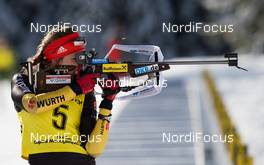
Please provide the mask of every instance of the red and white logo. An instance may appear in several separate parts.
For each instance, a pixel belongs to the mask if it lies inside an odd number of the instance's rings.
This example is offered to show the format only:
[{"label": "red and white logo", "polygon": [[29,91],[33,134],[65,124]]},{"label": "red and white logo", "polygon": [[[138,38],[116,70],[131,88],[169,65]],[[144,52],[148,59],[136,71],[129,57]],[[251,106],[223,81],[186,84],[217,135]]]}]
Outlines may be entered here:
[{"label": "red and white logo", "polygon": [[46,75],[46,84],[70,84],[71,82],[71,75]]},{"label": "red and white logo", "polygon": [[60,46],[58,50],[57,53],[58,54],[62,53],[68,50],[62,46],[61,47]]},{"label": "red and white logo", "polygon": [[31,98],[28,102],[28,106],[31,110],[32,109],[34,108],[36,104],[36,100],[33,98]]}]

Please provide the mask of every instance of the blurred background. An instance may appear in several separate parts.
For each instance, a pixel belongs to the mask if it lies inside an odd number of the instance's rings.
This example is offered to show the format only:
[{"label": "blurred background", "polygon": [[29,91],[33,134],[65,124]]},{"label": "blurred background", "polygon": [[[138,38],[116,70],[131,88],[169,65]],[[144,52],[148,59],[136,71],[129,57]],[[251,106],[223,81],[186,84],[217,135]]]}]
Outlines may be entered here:
[{"label": "blurred background", "polygon": [[[244,142],[248,147],[249,152],[254,158],[254,164],[260,165],[264,164],[264,145],[260,139],[264,137],[263,133],[264,125],[262,118],[264,112],[262,103],[264,90],[262,86],[264,69],[262,66],[264,49],[264,1],[260,0],[187,0],[147,0],[143,1],[139,0],[130,1],[126,0],[109,0],[104,2],[93,0],[56,1],[48,0],[0,0],[0,83],[1,95],[0,104],[1,110],[0,114],[1,124],[0,128],[9,132],[8,136],[0,142],[5,148],[1,147],[0,161],[10,164],[11,159],[14,164],[26,163],[19,159],[20,148],[19,125],[10,97],[9,86],[11,75],[16,72],[22,62],[35,53],[36,48],[45,33],[30,32],[30,23],[53,24],[60,22],[68,22],[79,25],[84,24],[102,24],[102,31],[98,33],[83,33],[88,42],[87,48],[95,48],[100,56],[104,56],[114,43],[133,44],[148,44],[160,46],[165,59],[186,58],[200,58],[200,56],[215,56],[230,52],[238,52],[241,56],[240,64],[249,69],[248,73],[214,66],[207,68],[211,72],[226,106],[231,119],[235,124]],[[171,87],[165,90],[164,94],[153,97],[158,101],[164,101],[164,97],[190,102],[188,82],[197,81],[196,86],[190,85],[199,98],[205,91],[199,86],[204,84],[201,73],[204,68],[198,67],[182,67],[172,69],[171,73],[167,73],[168,78],[171,82]],[[234,24],[234,31],[230,33],[162,33],[162,22],[170,22],[174,24],[187,24],[191,22],[202,22],[206,24]],[[220,161],[224,156],[215,155],[212,148],[206,146],[201,150],[205,153],[199,156],[204,157],[204,161],[200,161],[193,158],[194,162],[188,162],[194,154],[177,156],[184,159],[180,164],[225,164]],[[119,152],[125,153],[117,147],[126,147],[118,143],[114,144],[110,142],[109,148],[98,164],[108,164],[105,162],[119,160]],[[160,154],[151,153],[154,149],[150,147],[149,152],[140,150],[140,148],[147,148],[142,141],[138,140],[139,146],[137,153],[144,152],[140,155],[148,154],[145,164],[177,164],[175,161],[164,162],[154,161]],[[206,111],[201,110],[202,117],[197,121],[202,125],[207,125],[217,121],[205,115]],[[151,103],[147,100],[136,103],[144,109],[148,109]],[[193,122],[193,113],[188,111],[187,116],[187,122]],[[135,162],[139,162],[143,156],[128,156]],[[176,111],[181,115],[191,108],[188,103],[182,111]],[[118,124],[120,122],[117,118],[112,131],[119,129]],[[173,101],[163,105],[169,109],[173,107]],[[4,140],[14,138],[15,142],[10,145]],[[186,124],[183,118],[179,117],[171,121],[184,121],[180,124]],[[178,92],[166,95],[166,90],[174,90]],[[191,131],[195,127],[182,127],[187,131]],[[119,115],[127,116],[136,114],[126,114],[127,110]],[[158,151],[167,152],[161,145],[162,150],[156,145]],[[170,160],[166,155],[158,160]],[[203,117],[208,119],[207,124],[202,122]],[[204,104],[201,109],[208,109],[208,105]],[[181,148],[171,152],[175,153],[181,152]],[[171,160],[178,157],[171,153]],[[13,129],[5,127],[11,123]],[[138,125],[129,125],[128,127],[138,127]],[[111,137],[115,143],[114,132]],[[131,150],[127,155],[134,155]],[[108,154],[114,151],[115,155]],[[182,88],[187,89],[180,92]],[[155,104],[152,108],[159,106]],[[168,115],[163,118],[167,120]],[[138,109],[138,107],[131,108]]]},{"label": "blurred background", "polygon": [[[250,1],[248,0],[234,0],[230,1],[204,0],[200,1],[194,0],[185,1],[183,0],[175,1],[169,0],[163,1],[159,0],[149,1],[151,0],[144,1],[136,0],[132,2],[126,1],[110,0],[103,3],[94,0],[80,1],[82,0],[71,1],[67,3],[60,1],[23,0],[18,2],[14,0],[1,0],[0,5],[0,22],[1,30],[0,34],[1,42],[1,62],[3,57],[10,58],[8,63],[0,64],[1,72],[9,72],[14,65],[12,58],[14,55],[17,63],[18,63],[35,53],[35,49],[43,35],[43,33],[30,32],[30,22],[49,25],[59,22],[69,22],[73,24],[102,24],[102,32],[98,33],[88,33],[83,35],[88,36],[88,47],[94,47],[98,50],[100,54],[105,54],[112,42],[119,42],[122,37],[126,38],[125,42],[129,44],[150,44],[159,45],[162,49],[167,58],[183,56],[216,55],[229,51],[238,51],[242,53],[254,52],[255,53],[263,53],[263,19],[264,15],[263,10],[263,1],[259,0]],[[234,24],[234,33],[162,33],[162,22],[171,22],[175,24],[188,24],[190,21],[197,22],[220,24]]]}]

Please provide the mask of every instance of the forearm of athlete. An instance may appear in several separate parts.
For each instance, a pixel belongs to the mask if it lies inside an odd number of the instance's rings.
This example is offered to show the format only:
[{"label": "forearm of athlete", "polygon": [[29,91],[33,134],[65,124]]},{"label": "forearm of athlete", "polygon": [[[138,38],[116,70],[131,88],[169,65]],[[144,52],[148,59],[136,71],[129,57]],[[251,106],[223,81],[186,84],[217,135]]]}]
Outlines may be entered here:
[{"label": "forearm of athlete", "polygon": [[[110,121],[112,105],[112,102],[108,102],[107,100],[103,100],[100,105],[99,115],[95,126],[91,134],[90,134],[88,142],[87,142],[85,147],[89,155],[93,156],[94,157],[98,157],[104,150],[108,141],[108,137],[110,125]],[[98,139],[99,140],[94,140],[94,139]]]}]

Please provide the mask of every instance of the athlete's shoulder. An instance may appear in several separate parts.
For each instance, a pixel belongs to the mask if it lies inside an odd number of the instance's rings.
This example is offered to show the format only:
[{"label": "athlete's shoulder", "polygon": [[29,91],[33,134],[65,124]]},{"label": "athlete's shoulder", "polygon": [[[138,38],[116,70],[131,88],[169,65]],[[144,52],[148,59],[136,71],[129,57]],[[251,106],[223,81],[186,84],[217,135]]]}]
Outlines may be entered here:
[{"label": "athlete's shoulder", "polygon": [[[31,87],[28,81],[28,76],[24,74],[20,73],[15,73],[17,74],[14,74],[11,81],[11,85],[12,89],[20,90],[21,92],[26,93],[31,93],[32,91]],[[12,91],[13,93],[13,90]]]},{"label": "athlete's shoulder", "polygon": [[14,103],[15,107],[15,108],[19,113],[23,107],[22,102],[22,98],[25,94],[29,93],[33,93],[32,90],[33,92],[31,85],[29,84],[28,77],[27,75],[20,72],[19,72],[15,74],[14,74],[11,80],[11,97]]}]

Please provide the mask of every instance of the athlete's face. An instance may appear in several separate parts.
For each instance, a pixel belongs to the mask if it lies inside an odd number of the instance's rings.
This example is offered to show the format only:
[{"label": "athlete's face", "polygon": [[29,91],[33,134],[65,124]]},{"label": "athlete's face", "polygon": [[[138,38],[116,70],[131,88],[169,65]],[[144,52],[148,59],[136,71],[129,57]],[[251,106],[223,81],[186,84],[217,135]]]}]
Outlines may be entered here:
[{"label": "athlete's face", "polygon": [[61,65],[72,65],[77,66],[78,64],[76,62],[75,58],[75,54],[72,54],[68,55],[64,57],[60,60],[58,64]]},{"label": "athlete's face", "polygon": [[[78,65],[75,59],[75,54],[71,54],[69,55],[68,55],[62,58],[55,60],[52,61],[52,65],[54,66],[59,65],[63,65],[76,66],[76,69]],[[69,74],[75,74],[77,73],[77,69],[70,71]]]}]

